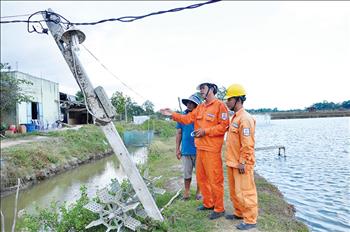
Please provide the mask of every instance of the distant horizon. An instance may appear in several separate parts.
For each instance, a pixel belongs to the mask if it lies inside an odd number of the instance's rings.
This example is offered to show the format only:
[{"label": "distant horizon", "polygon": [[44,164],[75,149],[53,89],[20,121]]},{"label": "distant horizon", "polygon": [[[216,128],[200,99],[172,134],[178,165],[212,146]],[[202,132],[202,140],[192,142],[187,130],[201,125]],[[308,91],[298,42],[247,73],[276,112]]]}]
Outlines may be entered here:
[{"label": "distant horizon", "polygon": [[[304,109],[297,108],[293,109],[281,110],[276,107],[272,108],[259,108],[247,109],[246,107],[246,110],[272,110],[277,109],[277,111],[281,112],[286,111],[290,111],[307,110],[309,108],[310,108],[316,104],[330,104],[332,103],[337,104],[341,104],[345,102],[346,102],[350,103],[350,98],[349,100],[345,100],[340,102],[334,102],[325,100],[318,102],[316,102],[309,106],[304,107]],[[339,107],[341,108],[329,109],[319,109],[319,111],[329,111],[342,110],[342,111],[346,110],[350,110],[350,107],[349,109]]]},{"label": "distant horizon", "polygon": [[[265,108],[266,107],[260,108],[244,108],[247,110],[254,110],[252,111],[261,110],[267,110],[267,112],[271,112],[272,111],[276,108],[278,112],[288,111],[292,111],[305,110],[315,104],[322,103],[328,103],[341,104],[345,102],[350,101],[350,99],[348,100],[344,100],[339,102],[335,102],[326,100],[319,101],[311,104],[310,106],[305,106],[302,110],[302,108],[281,109],[277,108],[279,107],[275,107]],[[60,88],[60,83],[54,82],[50,80],[46,79],[42,77],[38,77],[33,75],[29,73],[18,70],[9,69],[7,70],[1,70],[1,72],[19,72],[24,74],[29,75],[33,77],[38,78],[55,83],[56,83],[59,85],[58,87]],[[67,94],[72,96],[76,96],[76,93],[74,94],[67,93],[62,91],[58,91],[61,93]],[[159,110],[155,110],[156,113]],[[120,91],[121,92],[124,94],[125,94],[124,92]],[[131,98],[133,101],[135,100]],[[82,90],[77,90],[80,91]],[[336,110],[338,110],[337,108]]]}]

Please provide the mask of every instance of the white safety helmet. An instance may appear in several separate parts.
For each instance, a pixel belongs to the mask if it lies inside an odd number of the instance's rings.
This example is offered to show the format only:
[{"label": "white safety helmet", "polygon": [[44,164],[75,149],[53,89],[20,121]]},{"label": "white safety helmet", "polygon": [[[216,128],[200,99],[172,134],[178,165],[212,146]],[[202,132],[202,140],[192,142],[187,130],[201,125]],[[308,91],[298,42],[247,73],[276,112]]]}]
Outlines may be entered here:
[{"label": "white safety helmet", "polygon": [[208,86],[209,90],[211,87],[213,90],[214,96],[218,91],[218,86],[215,84],[211,82],[200,82],[202,83],[198,85],[196,89],[199,90],[200,90],[200,87],[204,85]]}]

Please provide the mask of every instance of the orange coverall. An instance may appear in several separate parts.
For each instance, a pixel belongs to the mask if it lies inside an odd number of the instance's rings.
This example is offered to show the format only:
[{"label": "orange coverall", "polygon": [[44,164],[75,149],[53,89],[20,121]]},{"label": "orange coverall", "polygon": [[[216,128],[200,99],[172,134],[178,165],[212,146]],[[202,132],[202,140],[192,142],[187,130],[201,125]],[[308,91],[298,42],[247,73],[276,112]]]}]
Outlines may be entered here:
[{"label": "orange coverall", "polygon": [[[254,118],[242,108],[235,113],[231,120],[226,143],[227,148],[226,153],[226,160],[227,170],[230,192],[230,198],[233,203],[235,210],[234,214],[239,217],[243,217],[244,222],[248,224],[255,224],[257,220],[258,212],[257,194],[254,179],[254,172],[255,158],[254,149],[255,141],[254,136],[256,123]],[[237,168],[239,163],[245,163],[245,174],[240,174]]]},{"label": "orange coverall", "polygon": [[229,124],[229,117],[226,105],[222,101],[215,99],[208,103],[206,102],[199,105],[191,112],[189,114],[185,115],[174,113],[172,115],[173,120],[185,124],[194,123],[194,130],[201,128],[205,130],[205,134],[203,137],[195,138],[195,145],[197,149],[196,168],[196,176],[199,187],[203,197],[203,205],[207,208],[214,207],[215,212],[224,212],[224,204],[223,200],[224,196],[224,182],[221,152],[224,140],[224,136]]}]

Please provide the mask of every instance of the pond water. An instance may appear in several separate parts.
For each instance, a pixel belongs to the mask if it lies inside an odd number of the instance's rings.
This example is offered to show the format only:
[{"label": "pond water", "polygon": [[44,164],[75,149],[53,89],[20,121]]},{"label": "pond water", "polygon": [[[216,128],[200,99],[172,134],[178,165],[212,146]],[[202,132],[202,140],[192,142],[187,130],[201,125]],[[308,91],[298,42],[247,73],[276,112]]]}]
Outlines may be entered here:
[{"label": "pond water", "polygon": [[[127,177],[119,164],[115,155],[111,155],[95,162],[82,165],[78,168],[74,169],[53,177],[25,190],[20,191],[18,205],[18,210],[24,209],[29,212],[33,212],[35,210],[35,206],[48,207],[50,202],[55,201],[63,202],[65,201],[69,204],[80,198],[80,186],[84,184],[87,188],[88,197],[94,197],[97,190],[101,189],[110,184],[112,179],[116,179],[120,182]],[[6,231],[10,231],[12,226],[15,194],[13,194],[1,199],[1,208],[5,216],[5,227]],[[138,164],[146,162],[147,156],[147,147],[141,147],[137,148],[133,147],[128,147],[129,152],[133,161]]]},{"label": "pond water", "polygon": [[350,231],[350,127],[350,118],[325,118],[303,119],[273,120],[267,120],[263,117],[257,115],[256,143],[256,147],[261,147],[277,145],[282,145],[286,147],[286,158],[278,157],[278,149],[270,150],[262,150],[256,152],[256,171],[263,176],[270,182],[277,186],[283,194],[288,202],[296,207],[296,217],[308,225],[311,231],[319,231],[323,232],[336,231]]}]

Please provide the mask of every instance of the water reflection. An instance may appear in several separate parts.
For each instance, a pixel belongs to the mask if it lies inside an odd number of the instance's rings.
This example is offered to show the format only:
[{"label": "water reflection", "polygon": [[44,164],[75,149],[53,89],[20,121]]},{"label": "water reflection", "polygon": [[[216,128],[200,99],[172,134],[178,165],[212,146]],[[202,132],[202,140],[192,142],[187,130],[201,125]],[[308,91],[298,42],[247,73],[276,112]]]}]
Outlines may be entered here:
[{"label": "water reflection", "polygon": [[[80,198],[80,186],[84,184],[87,188],[89,197],[94,197],[97,190],[101,189],[110,183],[112,179],[117,179],[120,183],[123,179],[127,178],[115,155],[112,155],[95,162],[83,165],[75,169],[66,172],[44,181],[28,189],[20,191],[18,206],[18,210],[22,210],[24,209],[29,212],[34,212],[35,206],[48,207],[50,202],[55,201],[63,202],[65,201],[69,204]],[[13,211],[15,196],[14,194],[1,199],[1,208],[5,216],[5,223],[6,231],[10,230],[13,217]],[[146,162],[147,156],[147,147],[142,147],[140,148],[128,148],[132,159],[137,164]]]},{"label": "water reflection", "polygon": [[350,172],[349,162],[350,147],[350,118],[327,118],[305,119],[274,120],[269,123],[265,123],[261,118],[257,118],[256,141],[256,146],[261,147],[275,145],[284,145],[286,148],[286,159],[277,155],[279,151],[256,151],[257,164],[256,171],[278,187],[284,195],[287,201],[296,207],[296,217],[306,223],[312,231],[320,231],[324,232],[333,231],[350,231],[349,218],[350,220],[350,194],[349,190]]}]

